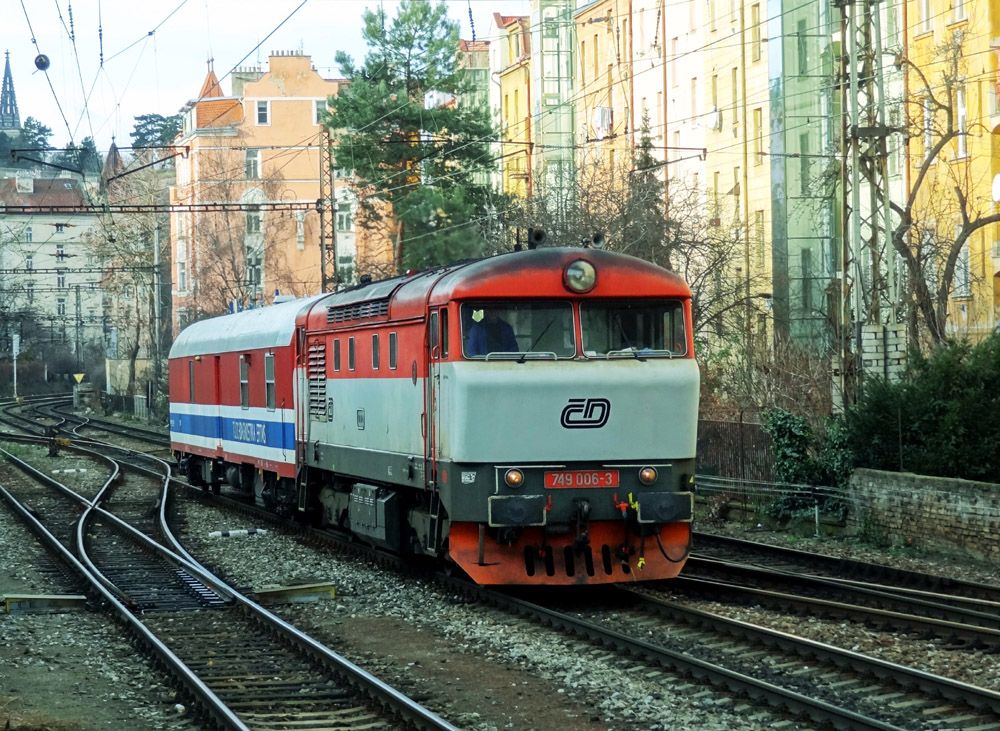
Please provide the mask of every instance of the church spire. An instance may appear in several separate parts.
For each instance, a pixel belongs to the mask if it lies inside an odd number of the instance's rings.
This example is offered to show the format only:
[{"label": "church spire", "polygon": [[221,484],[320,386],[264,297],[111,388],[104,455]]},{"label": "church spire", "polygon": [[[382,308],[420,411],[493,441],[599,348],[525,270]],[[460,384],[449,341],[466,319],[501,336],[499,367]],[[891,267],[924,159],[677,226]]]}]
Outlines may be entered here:
[{"label": "church spire", "polygon": [[0,131],[12,130],[19,131],[21,126],[9,60],[9,51],[7,51],[2,87],[0,94]]}]

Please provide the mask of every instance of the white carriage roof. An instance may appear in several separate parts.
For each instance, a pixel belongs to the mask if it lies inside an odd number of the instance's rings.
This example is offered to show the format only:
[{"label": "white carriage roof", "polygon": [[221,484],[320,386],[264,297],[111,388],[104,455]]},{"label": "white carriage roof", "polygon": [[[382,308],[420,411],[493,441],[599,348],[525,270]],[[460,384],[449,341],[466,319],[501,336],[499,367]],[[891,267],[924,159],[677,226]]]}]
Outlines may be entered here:
[{"label": "white carriage roof", "polygon": [[315,296],[249,310],[234,314],[202,320],[188,326],[178,335],[171,348],[169,357],[174,358],[225,352],[230,352],[288,345],[292,340],[298,315],[329,294]]}]

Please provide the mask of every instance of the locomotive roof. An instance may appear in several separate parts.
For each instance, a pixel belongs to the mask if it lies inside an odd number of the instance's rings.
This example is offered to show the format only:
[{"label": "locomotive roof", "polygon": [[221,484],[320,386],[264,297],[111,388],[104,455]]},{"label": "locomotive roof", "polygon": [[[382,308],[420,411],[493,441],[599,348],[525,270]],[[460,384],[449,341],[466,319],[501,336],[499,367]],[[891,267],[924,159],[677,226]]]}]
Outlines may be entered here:
[{"label": "locomotive roof", "polygon": [[229,352],[288,345],[292,339],[298,314],[306,312],[318,301],[331,295],[324,294],[198,321],[188,326],[179,334],[170,351],[169,358],[183,357],[214,353]]},{"label": "locomotive roof", "polygon": [[579,259],[590,261],[597,273],[597,285],[585,297],[643,296],[656,297],[691,297],[690,289],[681,277],[645,260],[615,252],[583,247],[547,247],[531,251],[513,252],[476,261],[447,273],[434,287],[434,302],[475,297],[546,296],[570,296],[563,284],[563,271],[568,264]]},{"label": "locomotive roof", "polygon": [[384,280],[327,295],[318,306],[300,309],[298,316],[301,325],[312,330],[323,330],[332,322],[388,316],[396,320],[423,316],[426,304],[444,304],[452,299],[505,297],[572,297],[563,284],[563,269],[574,260],[585,259],[593,264],[598,274],[597,286],[584,297],[619,297],[626,293],[636,297],[691,297],[690,289],[681,277],[647,261],[619,253],[580,247],[547,247],[542,249],[508,253]]}]

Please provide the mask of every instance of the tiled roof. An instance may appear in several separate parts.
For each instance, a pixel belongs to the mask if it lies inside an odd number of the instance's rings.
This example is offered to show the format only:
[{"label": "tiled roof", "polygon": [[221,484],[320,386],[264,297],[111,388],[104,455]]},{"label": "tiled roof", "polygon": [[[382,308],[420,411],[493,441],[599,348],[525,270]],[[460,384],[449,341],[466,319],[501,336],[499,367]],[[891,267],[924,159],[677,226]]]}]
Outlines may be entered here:
[{"label": "tiled roof", "polygon": [[84,204],[83,195],[79,181],[71,178],[34,178],[33,183],[33,192],[18,192],[17,187],[17,180],[13,178],[0,179],[0,200],[4,205],[15,206],[41,205],[52,206],[75,206]]}]

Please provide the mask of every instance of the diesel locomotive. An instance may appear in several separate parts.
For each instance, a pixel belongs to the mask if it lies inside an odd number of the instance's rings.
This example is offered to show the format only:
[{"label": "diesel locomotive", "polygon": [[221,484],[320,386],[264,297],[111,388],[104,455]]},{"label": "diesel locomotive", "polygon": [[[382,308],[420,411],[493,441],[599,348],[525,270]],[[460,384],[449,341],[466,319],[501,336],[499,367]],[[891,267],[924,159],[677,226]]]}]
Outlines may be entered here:
[{"label": "diesel locomotive", "polygon": [[690,547],[699,375],[693,351],[690,289],[679,276],[640,259],[593,248],[554,247],[507,253],[197,322],[180,332],[169,355],[171,444],[182,471],[192,483],[215,489],[224,483],[250,494],[263,506],[347,531],[372,544],[403,553],[435,556],[453,562],[479,584],[582,584],[670,578],[680,572]]}]

